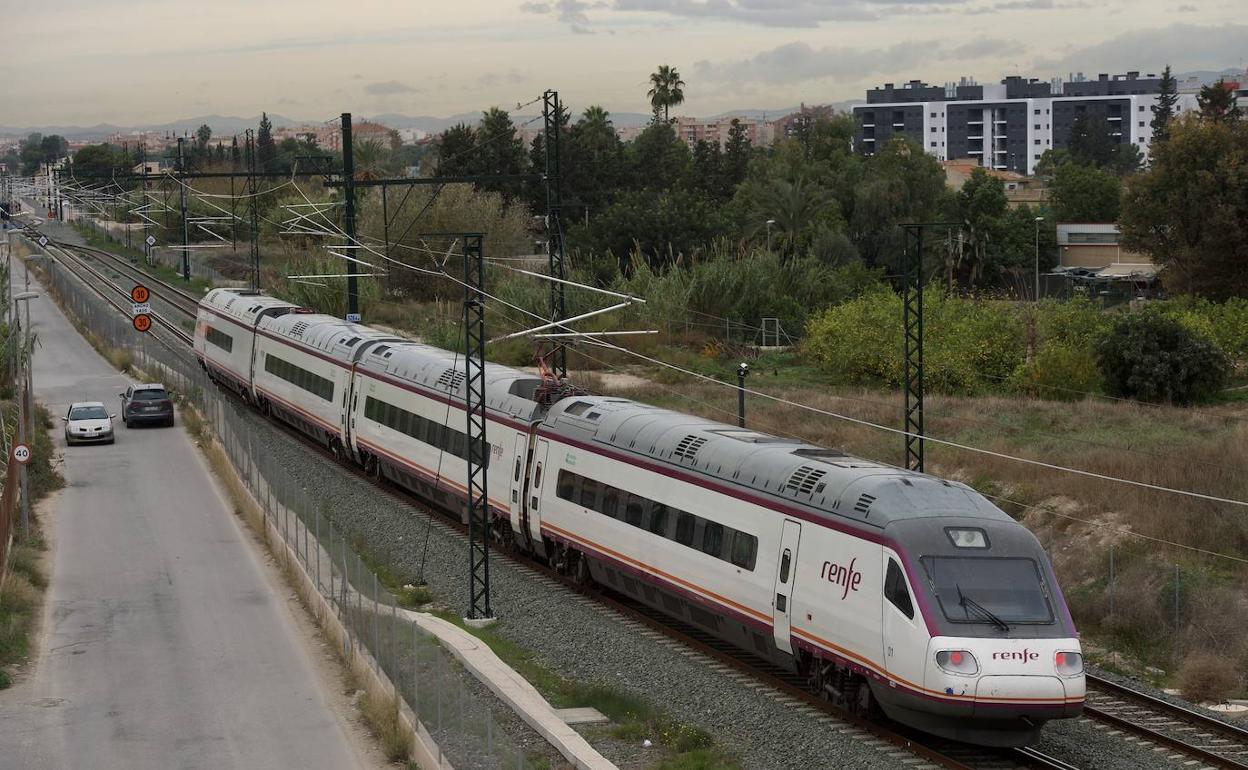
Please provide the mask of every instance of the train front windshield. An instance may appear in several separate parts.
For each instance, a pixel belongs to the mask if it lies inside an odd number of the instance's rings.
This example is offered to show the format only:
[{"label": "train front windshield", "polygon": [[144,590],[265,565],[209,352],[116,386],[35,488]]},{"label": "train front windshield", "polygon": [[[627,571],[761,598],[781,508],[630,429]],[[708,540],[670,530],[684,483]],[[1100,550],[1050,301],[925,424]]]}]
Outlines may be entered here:
[{"label": "train front windshield", "polygon": [[920,560],[934,589],[938,601],[948,621],[959,623],[988,623],[996,625],[1052,623],[1054,618],[1048,592],[1035,561],[1028,558],[924,556]]}]

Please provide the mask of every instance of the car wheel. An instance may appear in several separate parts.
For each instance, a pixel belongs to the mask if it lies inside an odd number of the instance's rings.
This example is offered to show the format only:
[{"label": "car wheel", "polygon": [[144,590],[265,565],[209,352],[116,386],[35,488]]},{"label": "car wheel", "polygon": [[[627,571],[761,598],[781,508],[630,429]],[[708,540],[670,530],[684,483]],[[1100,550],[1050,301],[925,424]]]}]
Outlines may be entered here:
[{"label": "car wheel", "polygon": [[175,418],[171,415],[165,422],[166,427],[175,427]]},{"label": "car wheel", "polygon": [[115,438],[110,438],[106,443],[111,445],[115,443]]}]

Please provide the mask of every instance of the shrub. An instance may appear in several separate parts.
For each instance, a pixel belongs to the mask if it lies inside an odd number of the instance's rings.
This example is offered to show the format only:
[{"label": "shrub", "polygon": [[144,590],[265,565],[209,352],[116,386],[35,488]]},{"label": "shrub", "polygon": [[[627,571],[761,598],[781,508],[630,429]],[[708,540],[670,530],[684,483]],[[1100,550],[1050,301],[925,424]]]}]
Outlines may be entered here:
[{"label": "shrub", "polygon": [[1020,367],[1016,372],[1014,380],[1016,388],[1023,394],[1054,400],[1078,400],[1087,393],[1099,391],[1103,383],[1095,355],[1089,347],[1076,347],[1056,342],[1042,343],[1034,358]]},{"label": "shrub", "polygon": [[1220,702],[1237,693],[1241,686],[1241,681],[1234,664],[1224,656],[1205,653],[1198,653],[1190,656],[1182,663],[1177,673],[1177,685],[1184,698],[1193,702]]},{"label": "shrub", "polygon": [[1111,394],[1149,401],[1187,403],[1207,398],[1222,387],[1229,372],[1229,362],[1225,354],[1208,338],[1186,328],[1177,321],[1154,310],[1122,317],[1096,345],[1096,355],[1106,388]]},{"label": "shrub", "polygon": [[[1007,303],[953,297],[934,287],[926,293],[924,311],[925,333],[925,375],[928,388],[946,392],[979,392],[999,389],[1015,372],[1023,360],[1023,327],[1019,314]],[[828,310],[808,325],[807,351],[833,376],[844,382],[880,381],[891,386],[900,386],[903,372],[902,299],[892,290],[881,288]]]},{"label": "shrub", "polygon": [[1041,344],[1056,343],[1071,348],[1091,348],[1112,326],[1112,317],[1094,302],[1084,297],[1077,297],[1064,301],[1043,301],[1037,305],[1037,331]]}]

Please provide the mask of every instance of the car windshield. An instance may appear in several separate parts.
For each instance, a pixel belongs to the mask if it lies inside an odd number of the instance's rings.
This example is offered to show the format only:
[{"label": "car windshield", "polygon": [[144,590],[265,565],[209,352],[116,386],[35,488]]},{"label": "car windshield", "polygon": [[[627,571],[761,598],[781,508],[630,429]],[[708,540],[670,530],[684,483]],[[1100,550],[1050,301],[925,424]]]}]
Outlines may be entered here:
[{"label": "car windshield", "polygon": [[1006,623],[1048,623],[1054,620],[1048,593],[1034,560],[1027,558],[951,557],[924,556],[920,560],[934,589],[944,614],[950,621],[972,623],[992,622],[984,611]]},{"label": "car windshield", "polygon": [[75,420],[84,420],[107,419],[109,416],[105,408],[101,406],[82,406],[71,409],[68,419]]},{"label": "car windshield", "polygon": [[150,401],[163,400],[167,398],[166,392],[162,389],[147,389],[143,390],[134,391],[133,400],[138,401]]}]

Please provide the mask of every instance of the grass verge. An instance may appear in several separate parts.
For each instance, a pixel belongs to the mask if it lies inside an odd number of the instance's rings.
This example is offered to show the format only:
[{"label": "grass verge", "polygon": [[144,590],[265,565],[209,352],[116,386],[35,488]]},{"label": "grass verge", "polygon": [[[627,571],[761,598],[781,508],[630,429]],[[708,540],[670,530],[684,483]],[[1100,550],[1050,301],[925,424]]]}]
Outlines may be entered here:
[{"label": "grass verge", "polygon": [[481,629],[467,627],[455,612],[435,612],[439,617],[460,627],[477,637],[505,662],[528,681],[557,708],[593,707],[613,721],[608,733],[614,738],[639,743],[648,738],[665,752],[655,770],[737,770],[739,764],[717,745],[710,734],[692,725],[679,721],[644,699],[611,687],[574,681],[545,666],[530,651],[499,633],[501,623]]}]

